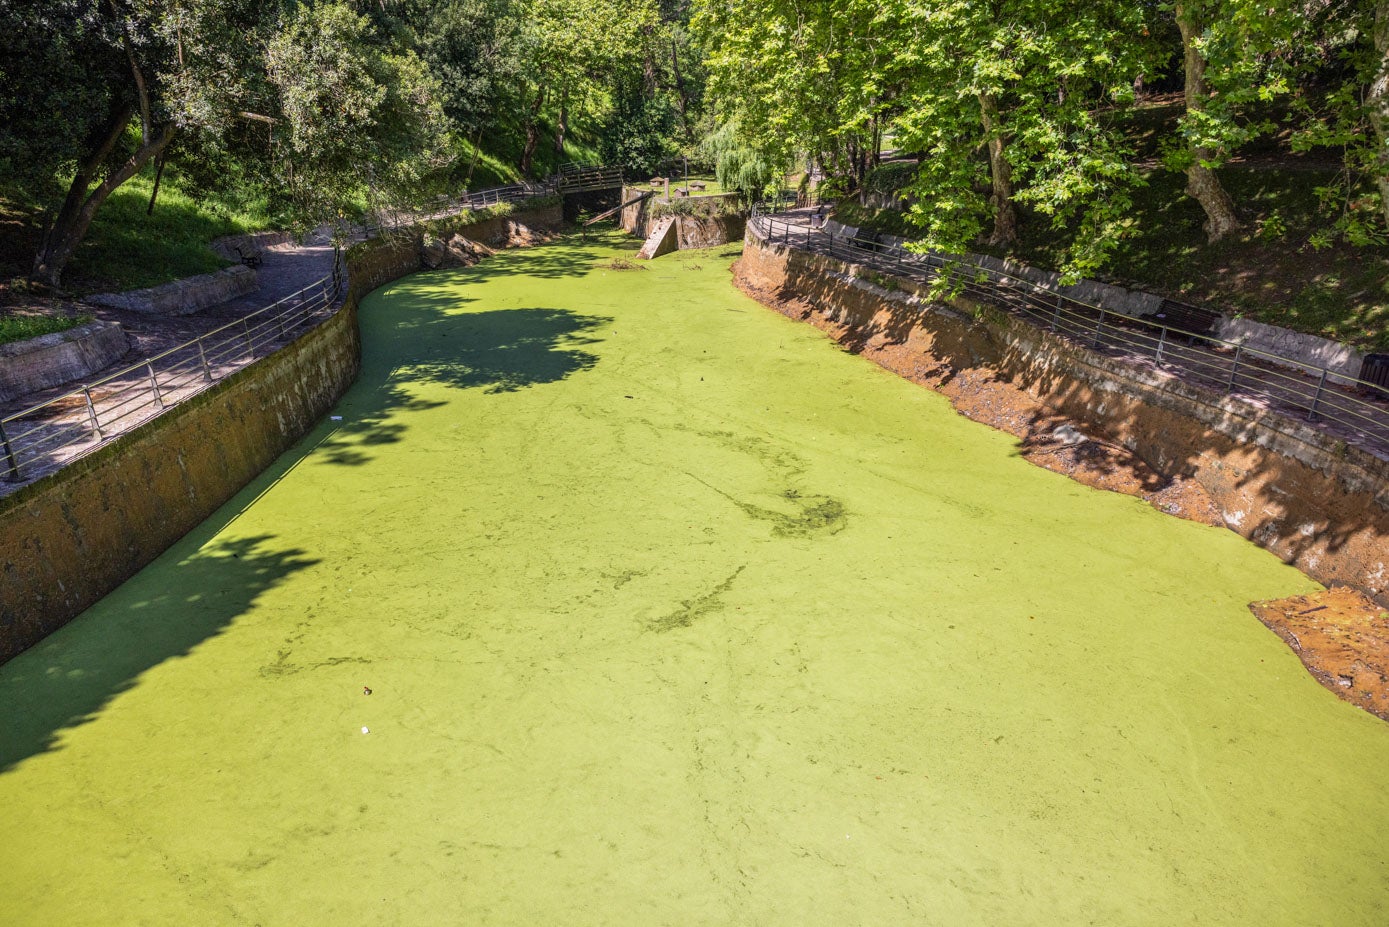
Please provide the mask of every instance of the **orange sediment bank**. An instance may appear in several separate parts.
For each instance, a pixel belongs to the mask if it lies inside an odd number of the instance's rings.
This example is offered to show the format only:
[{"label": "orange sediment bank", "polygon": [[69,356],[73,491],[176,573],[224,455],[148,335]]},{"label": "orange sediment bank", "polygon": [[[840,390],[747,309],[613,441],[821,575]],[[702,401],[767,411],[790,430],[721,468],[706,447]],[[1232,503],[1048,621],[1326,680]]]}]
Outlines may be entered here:
[{"label": "orange sediment bank", "polygon": [[1389,720],[1389,612],[1352,589],[1341,587],[1314,594],[1252,603],[1249,607],[1256,617],[1284,640],[1318,681],[1341,698],[1385,720]]}]

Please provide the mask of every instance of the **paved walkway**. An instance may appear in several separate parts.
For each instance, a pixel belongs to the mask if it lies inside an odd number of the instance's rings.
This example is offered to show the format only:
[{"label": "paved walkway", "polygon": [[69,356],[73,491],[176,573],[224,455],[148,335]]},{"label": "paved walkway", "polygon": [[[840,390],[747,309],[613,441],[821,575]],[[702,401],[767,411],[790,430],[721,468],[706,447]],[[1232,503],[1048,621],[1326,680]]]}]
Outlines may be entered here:
[{"label": "paved walkway", "polygon": [[[2,478],[12,473],[8,458],[0,447],[0,497],[55,470],[112,437],[137,427],[178,401],[205,389],[209,383],[196,347],[168,356],[158,366],[160,391],[157,398],[148,390],[149,372],[143,366],[110,380],[106,378],[221,329],[323,280],[333,272],[334,248],[327,232],[319,232],[302,244],[288,243],[265,248],[256,292],[186,315],[158,315],[84,304],[82,310],[101,320],[119,323],[130,339],[130,350],[115,363],[86,377],[0,403],[0,420],[48,402],[53,404],[5,426],[20,467],[20,480]],[[322,317],[321,309],[304,313],[294,324],[258,332],[247,346],[237,339],[234,349],[208,350],[207,369],[213,383],[280,348]],[[101,430],[93,429],[86,401],[82,396],[56,402],[84,384],[101,383],[90,392]]]}]

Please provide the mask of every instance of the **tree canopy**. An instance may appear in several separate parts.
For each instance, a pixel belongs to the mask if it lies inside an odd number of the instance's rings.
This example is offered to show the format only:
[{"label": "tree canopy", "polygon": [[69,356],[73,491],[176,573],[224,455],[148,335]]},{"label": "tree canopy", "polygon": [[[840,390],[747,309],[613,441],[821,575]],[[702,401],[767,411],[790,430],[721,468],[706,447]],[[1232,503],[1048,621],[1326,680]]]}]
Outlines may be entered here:
[{"label": "tree canopy", "polygon": [[[33,277],[54,285],[97,212],[114,190],[142,171],[171,162],[197,190],[256,188],[282,221],[303,228],[372,208],[408,206],[473,184],[476,176],[542,176],[575,157],[601,158],[643,175],[682,155],[717,169],[722,184],[756,197],[796,180],[836,193],[866,192],[885,157],[914,167],[896,172],[908,222],[926,246],[951,250],[1013,247],[1021,223],[1044,224],[1065,244],[1064,268],[1073,275],[1099,269],[1133,230],[1133,197],[1159,171],[1180,175],[1212,242],[1247,229],[1249,212],[1222,179],[1222,170],[1276,136],[1283,146],[1336,159],[1341,170],[1317,183],[1319,227],[1312,244],[1382,245],[1389,229],[1389,0],[1100,0],[571,0],[33,0],[0,5],[0,165],[7,189],[33,205],[46,232],[33,261]],[[1155,146],[1137,147],[1126,115],[1154,89],[1180,98],[1183,112]]]}]

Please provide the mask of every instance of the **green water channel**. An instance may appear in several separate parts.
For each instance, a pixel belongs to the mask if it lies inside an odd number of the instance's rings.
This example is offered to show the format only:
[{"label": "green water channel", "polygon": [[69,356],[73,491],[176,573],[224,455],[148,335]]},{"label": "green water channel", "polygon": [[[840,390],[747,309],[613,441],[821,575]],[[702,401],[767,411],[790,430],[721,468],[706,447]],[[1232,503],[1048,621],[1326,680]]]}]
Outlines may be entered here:
[{"label": "green water channel", "polygon": [[1171,519],[1130,498],[1089,489],[1022,461],[1011,438],[957,416],[944,401],[739,295],[728,279],[736,247],[671,255],[633,272],[602,268],[636,243],[614,238],[504,253],[474,269],[416,275],[383,288],[363,303],[364,373],[334,415],[198,530],[71,625],[0,670],[0,922],[8,925],[829,925],[1389,924],[1389,727],[1323,691],[1245,603],[1315,589],[1309,580],[1229,532]]}]

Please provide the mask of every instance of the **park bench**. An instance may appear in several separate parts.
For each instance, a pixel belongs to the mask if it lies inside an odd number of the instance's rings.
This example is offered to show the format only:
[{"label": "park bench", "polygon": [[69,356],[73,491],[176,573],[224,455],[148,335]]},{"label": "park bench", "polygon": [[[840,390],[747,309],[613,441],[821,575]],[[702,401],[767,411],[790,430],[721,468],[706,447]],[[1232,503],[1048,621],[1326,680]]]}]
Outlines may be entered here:
[{"label": "park bench", "polygon": [[251,245],[247,244],[248,245],[236,246],[232,249],[237,253],[241,263],[246,266],[252,268],[258,268],[263,262],[263,252],[259,249]]},{"label": "park bench", "polygon": [[1194,337],[1204,335],[1209,336],[1214,335],[1215,329],[1221,318],[1220,314],[1208,309],[1168,299],[1164,299],[1154,318],[1157,323],[1187,334],[1191,344],[1210,343],[1208,338]]}]

